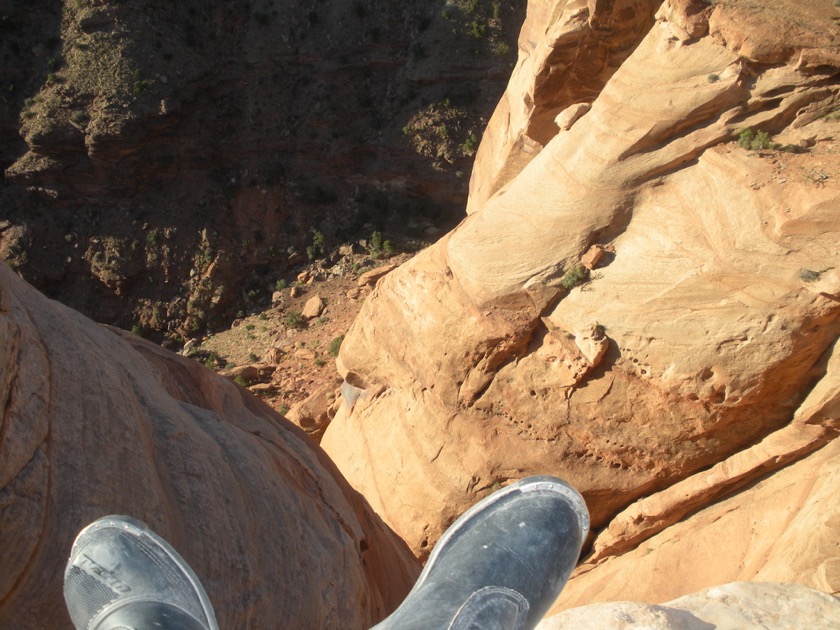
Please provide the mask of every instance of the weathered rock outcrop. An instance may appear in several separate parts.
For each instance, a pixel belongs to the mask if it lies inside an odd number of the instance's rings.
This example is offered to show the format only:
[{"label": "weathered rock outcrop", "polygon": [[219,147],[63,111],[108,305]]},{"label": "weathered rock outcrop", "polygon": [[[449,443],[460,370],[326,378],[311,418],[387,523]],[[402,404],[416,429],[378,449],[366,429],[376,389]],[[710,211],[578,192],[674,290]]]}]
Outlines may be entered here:
[{"label": "weathered rock outcrop", "polygon": [[597,602],[625,600],[658,603],[706,588],[732,581],[796,582],[835,595],[840,591],[840,555],[837,550],[840,533],[840,520],[837,516],[840,446],[836,439],[817,452],[765,478],[739,493],[716,502],[710,496],[709,505],[619,556],[583,561],[555,605],[555,611]]},{"label": "weathered rock outcrop", "polygon": [[538,630],[561,630],[567,628],[599,630],[741,630],[747,628],[761,628],[767,630],[787,630],[793,628],[810,628],[816,630],[830,630],[840,625],[840,602],[837,598],[800,585],[765,583],[731,583],[680,598],[663,605],[649,605],[627,602],[591,605],[573,609],[546,619],[538,625]]},{"label": "weathered rock outcrop", "polygon": [[[640,42],[652,25],[661,0],[576,1],[548,0],[528,3],[528,13],[519,38],[520,57],[507,90],[497,106],[483,137],[476,159],[478,167],[473,170],[467,212],[471,213],[483,206],[487,199],[517,175],[557,132],[557,126],[569,126],[589,108],[608,80]],[[563,121],[554,122],[559,114]]]},{"label": "weathered rock outcrop", "polygon": [[[573,25],[589,39],[610,38],[610,30],[594,28],[600,2],[530,2],[528,20],[542,19],[523,31],[518,65],[497,118],[488,131],[488,156],[475,164],[471,213],[452,233],[379,282],[341,347],[339,369],[361,394],[338,412],[321,443],[348,478],[419,555],[426,553],[451,520],[491,488],[531,473],[553,473],[571,480],[586,496],[596,531],[640,497],[654,496],[614,522],[598,547],[605,557],[629,548],[697,509],[821,448],[838,433],[837,376],[828,359],[840,331],[840,163],[838,155],[839,64],[830,4],[786,2],[769,7],[739,0],[717,3],[673,0],[656,10],[656,20],[614,74],[604,64],[602,89],[585,82],[581,98],[575,98],[576,72],[563,73],[562,98],[534,98],[538,78],[563,64],[573,69],[585,50],[552,48]],[[827,545],[791,579],[810,581],[840,536],[830,527]],[[733,142],[743,128],[765,132],[792,151],[777,151],[767,140],[746,148]],[[611,246],[590,274],[579,262],[594,244]],[[725,563],[716,583],[740,579],[735,566]],[[547,123],[566,105],[575,107],[552,131]],[[767,555],[755,568],[771,574],[778,559]],[[641,25],[643,3],[613,3],[615,10],[632,5]],[[835,503],[822,503],[821,522],[829,522]],[[524,113],[507,117],[503,112],[525,99]],[[825,462],[824,475],[836,470],[836,459]],[[838,591],[835,577],[819,588]],[[758,530],[756,541],[776,540]],[[522,161],[523,146],[535,153]]]},{"label": "weathered rock outcrop", "polygon": [[172,354],[134,335],[107,329],[38,294],[4,265],[0,265],[0,514],[0,627],[26,629],[71,627],[62,598],[62,573],[74,535],[88,522],[108,513],[125,513],[145,520],[183,554],[204,582],[223,627],[364,628],[397,605],[419,571],[408,549],[372,512],[364,499],[349,487],[323,452],[297,429],[251,395],[192,361]]}]

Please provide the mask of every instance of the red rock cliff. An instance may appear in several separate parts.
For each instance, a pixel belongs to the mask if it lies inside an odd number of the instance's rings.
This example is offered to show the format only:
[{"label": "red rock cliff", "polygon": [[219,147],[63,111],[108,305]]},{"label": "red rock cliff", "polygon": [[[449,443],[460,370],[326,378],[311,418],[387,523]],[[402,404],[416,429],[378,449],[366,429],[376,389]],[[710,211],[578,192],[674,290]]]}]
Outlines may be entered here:
[{"label": "red rock cliff", "polygon": [[[380,281],[342,345],[338,368],[361,396],[340,410],[321,443],[348,478],[419,555],[425,555],[449,522],[476,499],[509,480],[535,473],[554,473],[575,482],[587,499],[598,536],[594,563],[622,553],[687,515],[829,444],[838,428],[835,344],[840,332],[840,162],[837,155],[840,55],[831,3],[777,3],[771,7],[745,1],[598,2],[534,0],[520,38],[520,61],[482,143],[473,175],[470,215],[446,237]],[[828,541],[821,552],[784,576],[832,592],[840,589],[832,548],[840,539],[833,499],[809,521]],[[743,532],[738,548],[768,544],[786,521],[778,514],[778,530]],[[744,578],[737,560],[722,559],[712,583]],[[780,566],[760,556],[747,579]],[[836,474],[836,458],[827,458],[822,474]],[[694,583],[668,598],[710,585]]]}]

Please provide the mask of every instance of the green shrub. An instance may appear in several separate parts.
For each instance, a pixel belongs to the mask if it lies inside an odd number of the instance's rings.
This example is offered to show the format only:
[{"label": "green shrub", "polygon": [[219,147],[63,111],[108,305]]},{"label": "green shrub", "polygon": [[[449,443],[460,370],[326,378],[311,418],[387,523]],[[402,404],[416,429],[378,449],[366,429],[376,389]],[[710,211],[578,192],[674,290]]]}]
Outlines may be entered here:
[{"label": "green shrub", "polygon": [[468,35],[476,39],[481,39],[485,37],[487,33],[487,26],[481,22],[477,20],[473,20],[469,25]]},{"label": "green shrub", "polygon": [[306,320],[300,312],[296,311],[290,311],[285,314],[284,319],[284,324],[287,328],[296,329],[303,329],[306,325]]},{"label": "green shrub", "polygon": [[256,354],[252,352],[251,351],[248,355],[248,360],[250,363],[254,363],[258,362],[258,358]]},{"label": "green shrub", "polygon": [[323,357],[317,357],[314,362],[317,367],[323,367],[326,363],[325,359],[321,358]]},{"label": "green shrub", "polygon": [[754,131],[747,127],[739,132],[737,141],[738,145],[747,150],[757,150],[778,149],[779,145],[771,141],[768,133],[764,131]]},{"label": "green shrub", "polygon": [[561,280],[561,285],[568,291],[582,283],[586,280],[588,270],[583,266],[578,264],[568,270]]},{"label": "green shrub", "polygon": [[469,157],[474,156],[476,152],[479,145],[479,140],[478,136],[474,133],[470,133],[468,137],[461,145],[461,152],[465,157]]},{"label": "green shrub", "polygon": [[339,353],[341,345],[344,339],[344,335],[340,335],[330,341],[328,348],[328,353],[333,357],[337,357]]},{"label": "green shrub", "polygon": [[248,380],[241,375],[239,375],[234,378],[234,382],[238,385],[242,387],[248,387],[250,384]]},{"label": "green shrub", "polygon": [[507,57],[511,56],[514,51],[513,47],[506,42],[501,41],[493,44],[492,49],[493,54],[499,57]]}]

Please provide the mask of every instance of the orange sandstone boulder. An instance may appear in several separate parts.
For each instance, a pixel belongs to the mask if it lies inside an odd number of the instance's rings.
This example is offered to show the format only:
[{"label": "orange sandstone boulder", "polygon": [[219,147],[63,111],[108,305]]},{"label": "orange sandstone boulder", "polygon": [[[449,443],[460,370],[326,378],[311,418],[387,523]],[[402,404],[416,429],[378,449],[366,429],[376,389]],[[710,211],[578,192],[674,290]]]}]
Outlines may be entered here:
[{"label": "orange sandstone boulder", "polygon": [[0,528],[3,552],[0,556],[0,628],[72,628],[62,597],[62,574],[74,536],[83,526],[100,516],[121,512],[141,519],[170,541],[195,569],[209,593],[222,627],[365,628],[399,604],[419,570],[404,544],[372,512],[363,498],[351,489],[322,451],[295,428],[250,394],[191,360],[170,353],[134,335],[99,325],[35,292],[4,265],[0,265]]}]

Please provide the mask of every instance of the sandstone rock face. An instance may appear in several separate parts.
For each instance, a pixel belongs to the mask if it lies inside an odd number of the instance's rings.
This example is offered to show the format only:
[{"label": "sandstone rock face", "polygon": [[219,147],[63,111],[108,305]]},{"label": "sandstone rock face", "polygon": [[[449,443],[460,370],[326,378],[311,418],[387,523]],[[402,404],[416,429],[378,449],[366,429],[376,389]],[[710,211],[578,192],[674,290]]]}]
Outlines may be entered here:
[{"label": "sandstone rock face", "polygon": [[840,475],[840,444],[835,439],[823,448],[734,495],[715,503],[712,496],[707,499],[710,504],[621,555],[591,560],[586,558],[573,575],[554,607],[559,610],[605,601],[635,601],[658,603],[729,581],[756,581],[795,582],[831,594],[840,593],[840,556],[837,551],[840,529],[837,511]]},{"label": "sandstone rock face", "polygon": [[174,355],[136,336],[104,328],[35,292],[5,266],[0,264],[0,395],[3,412],[0,427],[0,522],[3,544],[0,567],[0,628],[72,628],[62,600],[62,574],[72,541],[80,528],[99,516],[122,512],[142,519],[175,545],[202,578],[223,627],[365,628],[396,606],[410,586],[418,570],[408,550],[371,511],[363,499],[349,487],[320,449],[257,399],[189,359]]},{"label": "sandstone rock face", "polygon": [[767,583],[729,583],[671,601],[664,605],[648,605],[626,602],[593,605],[576,608],[543,620],[538,626],[538,630],[561,630],[565,628],[575,628],[597,630],[737,630],[748,628],[761,628],[765,630],[791,630],[798,628],[829,630],[840,626],[840,602],[837,598],[800,585]]},{"label": "sandstone rock face", "polygon": [[[700,9],[695,2],[670,2],[660,7],[632,4],[648,32],[634,41],[626,31],[624,64],[595,86],[572,72],[586,55],[558,34],[574,27],[606,49],[618,35],[596,19],[600,3],[532,2],[520,45],[541,53],[523,54],[502,104],[490,125],[476,164],[470,215],[451,233],[379,282],[342,345],[338,365],[347,382],[365,392],[340,409],[321,442],[351,482],[420,556],[425,555],[451,520],[495,486],[529,474],[550,473],[566,477],[585,494],[596,531],[639,498],[655,496],[607,530],[615,540],[601,539],[604,557],[624,551],[699,508],[821,448],[837,434],[836,374],[829,359],[840,329],[840,250],[840,167],[838,145],[836,45],[826,33],[833,7],[792,2],[766,7],[734,1]],[[815,145],[805,154],[745,149],[732,141],[744,127],[769,132],[782,145],[815,136]],[[516,134],[527,128],[540,138],[526,165],[499,146],[531,147]],[[552,65],[557,68],[556,99],[527,96]],[[567,105],[591,101],[591,107],[561,131],[552,121]],[[580,260],[593,244],[606,252],[587,274]],[[728,564],[715,584],[738,579]],[[819,558],[812,558],[799,577],[815,574]],[[515,116],[509,108],[528,99],[534,103]],[[774,557],[757,563],[770,572]]]},{"label": "sandstone rock face", "polygon": [[615,71],[639,43],[653,23],[655,13],[661,4],[660,0],[620,0],[609,2],[594,0],[529,0],[526,20],[519,37],[519,58],[508,87],[492,117],[480,145],[471,179],[467,212],[472,213],[482,206],[486,200],[506,184],[534,157],[557,132],[557,125],[569,127],[586,111]]}]

